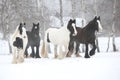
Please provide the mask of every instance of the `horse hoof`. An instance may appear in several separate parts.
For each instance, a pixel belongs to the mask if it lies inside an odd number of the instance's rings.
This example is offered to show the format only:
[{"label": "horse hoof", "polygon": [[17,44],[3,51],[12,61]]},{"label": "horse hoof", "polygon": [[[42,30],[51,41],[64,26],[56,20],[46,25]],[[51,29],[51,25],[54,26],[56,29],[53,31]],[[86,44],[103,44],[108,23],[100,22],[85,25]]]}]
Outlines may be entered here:
[{"label": "horse hoof", "polygon": [[85,56],[85,58],[90,58],[90,56]]},{"label": "horse hoof", "polygon": [[81,55],[77,54],[76,53],[76,57],[83,57]]},{"label": "horse hoof", "polygon": [[71,55],[67,54],[66,57],[71,57]]},{"label": "horse hoof", "polygon": [[30,54],[30,57],[34,58],[34,55],[32,54]]},{"label": "horse hoof", "polygon": [[96,52],[90,52],[90,56],[93,56],[95,53]]},{"label": "horse hoof", "polygon": [[57,53],[56,55],[55,53],[54,58],[57,59],[58,57]]},{"label": "horse hoof", "polygon": [[42,58],[40,56],[36,56],[36,58]]},{"label": "horse hoof", "polygon": [[17,61],[12,61],[12,64],[17,64]]}]

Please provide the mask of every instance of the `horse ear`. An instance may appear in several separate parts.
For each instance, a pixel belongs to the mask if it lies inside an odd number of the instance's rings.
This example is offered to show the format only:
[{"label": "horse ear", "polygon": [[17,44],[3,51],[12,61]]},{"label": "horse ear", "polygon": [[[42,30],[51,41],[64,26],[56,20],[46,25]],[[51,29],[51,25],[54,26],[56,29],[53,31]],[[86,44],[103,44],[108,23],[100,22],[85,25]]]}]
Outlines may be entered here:
[{"label": "horse ear", "polygon": [[76,19],[74,19],[74,23],[76,23]]},{"label": "horse ear", "polygon": [[25,21],[24,24],[25,25],[26,25]]},{"label": "horse ear", "polygon": [[39,22],[37,25],[39,26]]},{"label": "horse ear", "polygon": [[72,21],[72,19],[69,20]]},{"label": "horse ear", "polygon": [[20,32],[21,35],[22,33],[22,26],[23,28],[22,23],[20,23],[19,28],[18,28]]},{"label": "horse ear", "polygon": [[20,23],[20,26],[22,26],[22,23]]},{"label": "horse ear", "polygon": [[98,20],[100,20],[100,16],[98,16]]},{"label": "horse ear", "polygon": [[95,16],[94,20],[97,20],[97,16]]}]

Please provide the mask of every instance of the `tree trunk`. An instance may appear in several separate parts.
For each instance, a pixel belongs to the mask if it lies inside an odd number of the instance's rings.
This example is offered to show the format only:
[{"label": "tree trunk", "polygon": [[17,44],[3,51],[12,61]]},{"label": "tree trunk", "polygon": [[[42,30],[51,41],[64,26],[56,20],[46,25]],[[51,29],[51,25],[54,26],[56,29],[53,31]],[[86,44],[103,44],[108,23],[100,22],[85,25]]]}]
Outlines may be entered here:
[{"label": "tree trunk", "polygon": [[60,18],[61,26],[63,26],[64,25],[63,20],[63,11],[62,0],[59,0],[60,6]]},{"label": "tree trunk", "polygon": [[107,53],[109,49],[110,39],[110,35],[108,38],[108,45],[107,43],[108,46],[106,51]]},{"label": "tree trunk", "polygon": [[96,39],[97,51],[98,52],[100,52],[98,40],[98,36]]},{"label": "tree trunk", "polygon": [[[97,52],[100,52],[99,44],[98,40],[98,36],[96,36],[96,40]],[[97,7],[96,0],[94,0],[94,6],[95,16],[97,16]]]},{"label": "tree trunk", "polygon": [[113,21],[112,30],[113,36],[112,34],[112,39],[113,51],[117,51],[115,43],[115,21],[116,9],[116,0],[114,0],[113,11]]},{"label": "tree trunk", "polygon": [[76,3],[75,0],[71,0],[72,12],[72,17],[74,20],[76,15],[75,14],[75,7]]},{"label": "tree trunk", "polygon": [[113,47],[113,50],[114,52],[117,51],[115,43],[115,36],[114,34],[112,39],[113,45],[112,43]]}]

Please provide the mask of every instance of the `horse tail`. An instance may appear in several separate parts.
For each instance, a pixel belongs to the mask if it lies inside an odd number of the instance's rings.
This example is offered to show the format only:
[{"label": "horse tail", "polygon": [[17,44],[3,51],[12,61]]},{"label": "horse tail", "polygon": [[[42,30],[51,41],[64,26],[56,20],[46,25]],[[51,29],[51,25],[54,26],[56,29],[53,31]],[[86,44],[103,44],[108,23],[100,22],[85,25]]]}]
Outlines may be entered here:
[{"label": "horse tail", "polygon": [[47,42],[50,42],[49,35],[49,33],[47,33]]},{"label": "horse tail", "polygon": [[47,49],[47,33],[45,33],[45,40],[44,38],[41,50],[41,56],[45,58],[48,58]]},{"label": "horse tail", "polygon": [[41,51],[41,56],[44,57],[45,49],[45,42],[43,40]]}]

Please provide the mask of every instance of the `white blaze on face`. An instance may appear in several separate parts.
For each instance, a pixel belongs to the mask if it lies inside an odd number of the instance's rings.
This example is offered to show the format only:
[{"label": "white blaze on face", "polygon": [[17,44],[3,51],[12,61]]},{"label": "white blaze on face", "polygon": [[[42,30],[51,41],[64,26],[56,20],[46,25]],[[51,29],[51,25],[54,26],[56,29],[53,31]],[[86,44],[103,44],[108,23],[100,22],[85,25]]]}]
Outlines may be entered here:
[{"label": "white blaze on face", "polygon": [[97,20],[99,29],[101,32],[103,30],[102,26],[99,20]]},{"label": "white blaze on face", "polygon": [[34,28],[37,29],[37,26]]},{"label": "white blaze on face", "polygon": [[22,33],[23,38],[25,38],[27,36],[26,31],[26,30],[23,26],[22,28],[23,32]]},{"label": "white blaze on face", "polygon": [[74,36],[78,35],[77,34],[77,31],[75,27],[75,24],[73,22],[72,24],[74,31],[73,37]]}]

